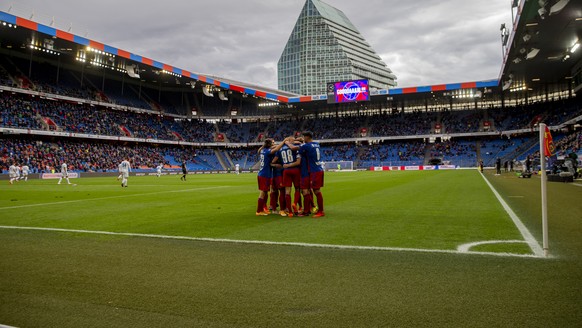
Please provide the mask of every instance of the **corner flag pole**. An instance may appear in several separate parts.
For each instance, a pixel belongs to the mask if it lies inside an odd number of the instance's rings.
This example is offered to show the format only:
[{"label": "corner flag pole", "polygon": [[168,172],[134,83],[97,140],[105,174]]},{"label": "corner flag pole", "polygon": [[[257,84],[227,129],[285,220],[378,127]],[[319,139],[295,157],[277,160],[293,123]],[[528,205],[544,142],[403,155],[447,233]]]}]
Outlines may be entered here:
[{"label": "corner flag pole", "polygon": [[546,142],[546,129],[547,127],[545,123],[540,123],[539,126],[540,153],[541,184],[541,190],[542,222],[543,246],[544,256],[548,256],[549,247],[548,246],[548,221],[547,198],[547,186],[546,163],[546,151],[547,147]]}]

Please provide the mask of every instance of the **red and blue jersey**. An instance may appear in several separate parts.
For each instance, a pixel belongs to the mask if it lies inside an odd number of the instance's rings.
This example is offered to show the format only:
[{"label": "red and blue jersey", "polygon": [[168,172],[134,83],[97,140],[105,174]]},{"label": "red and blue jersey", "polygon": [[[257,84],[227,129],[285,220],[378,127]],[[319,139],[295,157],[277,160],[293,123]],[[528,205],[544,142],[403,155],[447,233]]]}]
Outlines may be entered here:
[{"label": "red and blue jersey", "polygon": [[276,177],[284,175],[283,174],[283,170],[282,168],[272,167],[272,177]]},{"label": "red and blue jersey", "polygon": [[292,150],[287,144],[286,144],[282,146],[277,155],[280,161],[283,165],[287,164],[291,164],[295,162],[297,159],[297,151]]},{"label": "red and blue jersey", "polygon": [[300,169],[301,173],[301,177],[309,177],[309,172],[307,158],[303,159],[300,154],[297,154],[298,158],[301,158]]},{"label": "red and blue jersey", "polygon": [[258,175],[259,176],[261,177],[272,178],[271,162],[272,162],[274,156],[273,156],[270,149],[262,149],[259,154],[259,158],[260,164]]},{"label": "red and blue jersey", "polygon": [[299,153],[302,159],[302,163],[307,158],[307,166],[310,173],[316,172],[320,172],[324,171],[323,165],[321,157],[321,152],[319,143],[315,142],[304,143],[304,144],[300,146]]}]

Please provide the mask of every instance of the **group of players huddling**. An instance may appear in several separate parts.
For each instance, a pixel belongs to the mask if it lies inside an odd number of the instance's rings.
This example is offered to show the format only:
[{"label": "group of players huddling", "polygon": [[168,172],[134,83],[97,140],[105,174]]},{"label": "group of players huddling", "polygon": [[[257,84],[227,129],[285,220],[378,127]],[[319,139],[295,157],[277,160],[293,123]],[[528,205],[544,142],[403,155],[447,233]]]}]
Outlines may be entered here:
[{"label": "group of players huddling", "polygon": [[[275,146],[274,139],[267,139],[258,151],[260,159],[260,168],[258,174],[258,187],[260,191],[256,212],[256,216],[265,216],[277,211],[277,201],[279,205],[279,215],[287,217],[296,216],[300,217],[307,216],[313,213],[313,218],[325,217],[323,199],[321,189],[324,183],[324,171],[319,143],[313,141],[313,133],[305,130],[299,138],[289,137]],[[292,201],[291,192],[294,186],[294,196]],[[270,202],[267,206],[270,191]],[[304,198],[301,203],[301,194]],[[317,203],[314,203],[314,194]]]},{"label": "group of players huddling", "polygon": [[[260,192],[257,207],[256,216],[264,216],[278,212],[281,216],[288,217],[296,216],[300,217],[312,215],[313,219],[325,216],[323,198],[321,190],[324,184],[324,170],[319,143],[313,141],[313,133],[309,131],[304,131],[301,137],[289,137],[275,146],[274,139],[267,139],[258,151],[260,159],[260,168],[258,174],[258,185]],[[24,164],[21,168],[14,164],[9,167],[10,179],[10,185],[21,179],[27,181],[30,168]],[[121,187],[127,187],[129,174],[132,166],[126,158],[118,166],[119,175],[116,179],[121,180]],[[61,176],[58,182],[60,185],[63,178],[70,184],[67,163],[61,163]],[[185,181],[187,173],[186,166],[183,161],[182,165],[183,175],[181,179]],[[163,163],[156,168],[158,178],[163,168]],[[237,175],[241,169],[237,168]],[[292,187],[294,191],[292,198]]]}]

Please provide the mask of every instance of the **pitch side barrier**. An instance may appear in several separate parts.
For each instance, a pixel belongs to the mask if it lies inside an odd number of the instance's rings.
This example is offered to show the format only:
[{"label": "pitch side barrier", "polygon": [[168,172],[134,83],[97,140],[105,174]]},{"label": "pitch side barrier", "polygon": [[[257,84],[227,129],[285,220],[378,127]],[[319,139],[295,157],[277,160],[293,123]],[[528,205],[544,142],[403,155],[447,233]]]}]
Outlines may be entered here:
[{"label": "pitch side barrier", "polygon": [[368,168],[371,171],[422,171],[445,170],[449,170],[460,169],[460,166],[450,165],[438,165],[434,166],[428,165],[422,165],[420,166],[376,166]]}]

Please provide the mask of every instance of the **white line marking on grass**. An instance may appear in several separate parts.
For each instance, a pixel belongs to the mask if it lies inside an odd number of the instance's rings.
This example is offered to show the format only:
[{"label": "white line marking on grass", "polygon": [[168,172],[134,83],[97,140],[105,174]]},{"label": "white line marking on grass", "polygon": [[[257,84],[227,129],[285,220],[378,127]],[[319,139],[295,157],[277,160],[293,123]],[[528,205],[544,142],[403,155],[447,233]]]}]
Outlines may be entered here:
[{"label": "white line marking on grass", "polygon": [[0,207],[0,210],[14,209],[43,206],[56,205],[75,203],[82,202],[99,200],[114,199],[121,198],[142,196],[162,194],[169,193],[176,193],[196,191],[201,191],[213,189],[225,188],[228,186],[218,186],[216,187],[194,188],[190,189],[176,190],[155,192],[124,195],[112,196],[96,198],[92,198],[75,200],[65,201],[46,203],[42,203],[23,205],[12,206],[4,207]]},{"label": "white line marking on grass", "polygon": [[461,252],[456,250],[423,249],[392,247],[366,246],[348,245],[322,244],[295,242],[283,242],[252,240],[242,240],[215,238],[163,235],[135,233],[99,231],[71,229],[36,227],[10,226],[0,226],[0,229],[29,230],[36,231],[45,231],[91,234],[138,237],[164,239],[185,240],[192,241],[215,242],[242,244],[270,245],[285,246],[292,246],[318,248],[338,249],[359,250],[390,251],[428,253],[461,254],[467,255],[468,254],[488,256],[507,257],[534,258],[544,258],[544,257],[531,254],[523,254],[492,252],[470,252],[472,251]]},{"label": "white line marking on grass", "polygon": [[573,183],[574,186],[582,187],[582,184]]},{"label": "white line marking on grass", "polygon": [[5,325],[4,324],[0,324],[0,328],[17,328],[17,327]]},{"label": "white line marking on grass", "polygon": [[527,228],[513,211],[483,174],[481,174],[482,177],[510,217],[516,226],[536,257],[544,257],[544,252],[542,248]]},{"label": "white line marking on grass", "polygon": [[491,244],[510,243],[527,243],[526,241],[522,240],[490,240],[486,241],[482,241],[474,242],[463,244],[457,247],[457,251],[464,253],[469,252],[470,248],[474,247],[475,246]]}]

